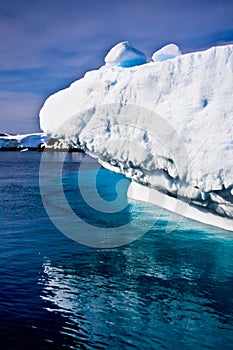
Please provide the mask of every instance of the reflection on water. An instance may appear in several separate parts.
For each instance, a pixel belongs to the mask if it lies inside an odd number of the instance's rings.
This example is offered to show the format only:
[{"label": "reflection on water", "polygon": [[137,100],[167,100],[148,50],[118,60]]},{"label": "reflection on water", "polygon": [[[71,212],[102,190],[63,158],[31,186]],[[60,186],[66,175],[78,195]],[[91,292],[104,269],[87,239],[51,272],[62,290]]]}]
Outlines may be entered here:
[{"label": "reflection on water", "polygon": [[89,349],[128,349],[132,348],[139,349],[194,349],[213,348],[230,349],[233,339],[233,299],[232,295],[233,279],[232,241],[212,237],[211,242],[203,231],[199,233],[202,237],[192,232],[180,232],[169,237],[155,229],[131,246],[119,248],[119,250],[86,252],[66,260],[66,266],[46,260],[43,265],[43,273],[39,281],[43,286],[41,297],[46,303],[47,310],[63,316],[65,321],[61,331],[72,343],[75,348],[82,346]]},{"label": "reflection on water", "polygon": [[[215,229],[184,219],[180,228],[168,235],[165,230],[169,214],[164,212],[151,230],[138,240],[130,244],[116,249],[98,250],[85,247],[73,242],[60,233],[51,223],[42,205],[38,183],[38,174],[40,154],[35,152],[9,153],[0,156],[0,171],[1,187],[0,196],[1,242],[0,265],[0,350],[83,349],[137,349],[141,350],[160,349],[198,350],[209,349],[232,349],[233,337],[233,240],[232,233]],[[69,188],[79,163],[79,155],[68,155],[64,168],[64,187],[69,201],[76,209],[73,193]],[[143,220],[136,223],[141,226],[154,215],[154,207],[145,206]],[[142,209],[142,204],[133,204],[126,212],[126,218],[136,215]],[[60,161],[60,154],[51,154],[50,164]],[[95,168],[94,162],[90,162],[90,169]]]}]

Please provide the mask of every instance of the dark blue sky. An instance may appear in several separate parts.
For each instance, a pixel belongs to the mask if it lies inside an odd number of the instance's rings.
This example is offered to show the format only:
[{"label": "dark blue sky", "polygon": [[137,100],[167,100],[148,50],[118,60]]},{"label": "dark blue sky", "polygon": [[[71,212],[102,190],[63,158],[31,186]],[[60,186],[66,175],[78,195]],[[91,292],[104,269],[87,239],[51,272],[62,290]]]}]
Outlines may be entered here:
[{"label": "dark blue sky", "polygon": [[83,75],[86,71],[100,67],[103,63],[103,58],[111,47],[118,42],[128,40],[132,45],[141,50],[149,57],[156,50],[167,43],[174,42],[178,44],[183,52],[206,48],[218,44],[233,42],[233,0],[212,1],[166,0],[142,1],[132,0],[41,0],[36,2],[31,0],[6,0],[0,2],[0,111],[0,132],[30,132],[39,130],[38,113],[45,99],[54,92],[67,86],[72,82]]}]

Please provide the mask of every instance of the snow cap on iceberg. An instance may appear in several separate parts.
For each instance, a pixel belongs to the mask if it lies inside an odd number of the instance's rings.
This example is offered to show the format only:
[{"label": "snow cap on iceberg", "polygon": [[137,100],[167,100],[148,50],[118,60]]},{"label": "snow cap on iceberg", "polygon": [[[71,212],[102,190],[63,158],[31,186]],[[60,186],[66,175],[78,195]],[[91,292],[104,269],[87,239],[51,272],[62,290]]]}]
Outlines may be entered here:
[{"label": "snow cap on iceberg", "polygon": [[174,44],[169,44],[163,47],[159,50],[155,52],[152,56],[152,60],[155,62],[164,61],[170,59],[172,59],[182,54],[178,46]]},{"label": "snow cap on iceberg", "polygon": [[[233,146],[233,101],[232,97],[233,75],[233,44],[211,48],[201,52],[194,52],[181,55],[179,60],[175,59],[160,62],[159,64],[149,63],[122,70],[120,64],[111,69],[106,64],[98,70],[89,72],[81,79],[75,82],[69,87],[49,97],[40,112],[40,124],[42,131],[80,146],[85,152],[95,157],[107,168],[124,174],[138,183],[171,195],[188,200],[220,215],[233,219]],[[112,54],[106,57],[106,62],[119,58],[119,55]],[[166,125],[170,126],[174,132],[166,132]],[[188,157],[181,154],[184,148]]]},{"label": "snow cap on iceberg", "polygon": [[127,41],[116,44],[110,51],[109,51],[104,60],[107,65],[115,65],[123,67],[130,67],[139,65],[144,64],[147,62],[146,57],[144,53],[131,46],[128,41]]}]

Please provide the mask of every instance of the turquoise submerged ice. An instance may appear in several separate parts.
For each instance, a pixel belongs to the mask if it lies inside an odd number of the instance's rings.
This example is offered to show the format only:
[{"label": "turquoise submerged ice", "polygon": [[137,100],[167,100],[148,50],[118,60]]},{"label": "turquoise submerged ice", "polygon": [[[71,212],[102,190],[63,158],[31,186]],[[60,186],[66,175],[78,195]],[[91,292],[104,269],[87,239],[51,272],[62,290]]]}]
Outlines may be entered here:
[{"label": "turquoise submerged ice", "polygon": [[[232,292],[233,270],[233,243],[232,234],[184,220],[181,226],[169,235],[165,231],[169,216],[165,211],[153,228],[140,239],[128,245],[113,249],[93,249],[79,245],[68,239],[53,226],[42,205],[38,180],[39,165],[42,154],[37,152],[9,152],[0,154],[1,189],[0,194],[1,235],[0,274],[1,295],[0,312],[1,317],[0,338],[1,349],[31,349],[35,350],[48,349],[91,349],[158,350],[163,349],[194,350],[232,350],[233,336],[233,299]],[[109,222],[102,220],[101,213],[91,216],[89,210],[77,190],[77,164],[82,154],[73,153],[68,155],[64,165],[63,180],[65,195],[75,211],[80,212],[85,220],[92,220],[95,225],[115,225],[131,219],[131,213],[144,209],[145,213],[143,223],[138,221],[138,229],[145,221],[153,219],[155,208],[137,202],[128,210],[108,216]],[[123,176],[101,169],[99,189],[102,196],[115,199],[115,189],[113,185]],[[61,160],[62,153],[48,153],[48,168],[52,169]],[[52,185],[48,192],[48,196],[55,195]],[[111,186],[102,186],[106,182]],[[65,216],[64,210],[60,215]]]},{"label": "turquoise submerged ice", "polygon": [[[44,132],[79,143],[86,152],[97,158],[105,167],[124,174],[138,183],[181,198],[203,207],[217,214],[232,219],[233,215],[233,101],[232,97],[233,79],[233,45],[214,47],[204,51],[180,55],[178,47],[170,45],[162,51],[173,54],[173,58],[123,68],[129,57],[120,56],[118,46],[122,49],[122,43],[111,50],[105,60],[106,64],[97,70],[86,73],[83,78],[75,82],[68,88],[58,92],[47,99],[40,113],[40,125]],[[163,124],[169,125],[174,132],[164,133]],[[154,134],[158,139],[163,133],[163,145],[155,140]],[[177,170],[176,166],[177,160],[183,162],[183,167]],[[182,155],[182,146],[188,156],[186,160]],[[132,106],[137,109],[132,114]],[[160,116],[161,124],[155,116]],[[116,108],[107,106],[116,104]],[[182,142],[176,142],[179,137]],[[75,122],[71,119],[76,116]]]}]

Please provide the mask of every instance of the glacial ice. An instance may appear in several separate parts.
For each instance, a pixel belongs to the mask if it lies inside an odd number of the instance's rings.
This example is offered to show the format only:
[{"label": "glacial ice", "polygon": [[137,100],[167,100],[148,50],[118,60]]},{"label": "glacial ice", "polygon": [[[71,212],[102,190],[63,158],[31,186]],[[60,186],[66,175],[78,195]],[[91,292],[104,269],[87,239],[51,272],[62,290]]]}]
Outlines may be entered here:
[{"label": "glacial ice", "polygon": [[33,133],[31,134],[21,134],[15,135],[5,134],[4,136],[0,136],[0,148],[36,148],[42,143],[46,142],[49,138],[46,134],[42,133]]},{"label": "glacial ice", "polygon": [[178,46],[174,44],[169,44],[163,47],[159,50],[155,52],[152,56],[152,61],[156,62],[163,61],[170,59],[172,59],[182,54]]},{"label": "glacial ice", "polygon": [[144,53],[134,48],[127,41],[125,42],[121,42],[116,45],[109,51],[104,60],[107,65],[115,65],[123,67],[130,67],[138,65],[145,64],[146,62],[146,57]]},{"label": "glacial ice", "polygon": [[233,83],[233,45],[214,47],[204,51],[184,54],[172,59],[123,68],[122,63],[126,62],[119,53],[123,49],[108,53],[105,60],[107,64],[97,70],[86,73],[83,78],[75,82],[69,87],[49,97],[40,112],[40,127],[45,133],[68,140],[74,144],[79,144],[84,151],[97,158],[102,165],[109,169],[123,173],[136,182],[203,207],[222,216],[233,218],[233,198],[232,194],[233,182],[233,101],[232,95]]}]

